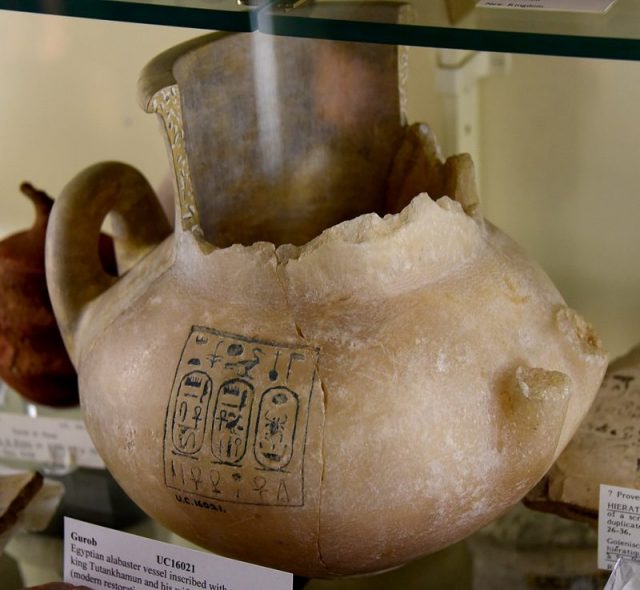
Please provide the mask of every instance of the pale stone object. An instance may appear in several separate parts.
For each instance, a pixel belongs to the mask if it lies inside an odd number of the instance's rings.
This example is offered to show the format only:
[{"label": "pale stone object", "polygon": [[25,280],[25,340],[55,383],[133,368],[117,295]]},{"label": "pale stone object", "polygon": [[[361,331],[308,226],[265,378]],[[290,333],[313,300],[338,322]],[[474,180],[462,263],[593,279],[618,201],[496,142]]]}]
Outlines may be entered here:
[{"label": "pale stone object", "polygon": [[[89,432],[109,469],[136,503],[175,532],[215,552],[312,577],[354,575],[388,569],[459,540],[503,513],[541,478],[570,439],[596,394],[607,360],[590,325],[569,309],[545,274],[510,239],[482,219],[479,212],[471,159],[460,155],[443,162],[428,127],[404,125],[397,64],[402,55],[396,47],[248,36],[213,36],[173,49],[150,64],[140,80],[143,107],[159,113],[167,132],[178,197],[175,233],[170,234],[149,186],[137,171],[121,163],[98,164],[76,176],[56,202],[47,234],[47,273],[54,309],[79,376],[81,403]],[[91,248],[104,217],[111,210],[126,274],[116,280],[102,273]],[[260,82],[279,79],[275,88],[255,83],[265,56],[274,55],[278,70]]]},{"label": "pale stone object", "polygon": [[598,517],[600,484],[636,489],[640,488],[640,344],[610,364],[596,399],[573,439],[552,467],[547,475],[526,497],[526,503],[533,508],[557,513],[568,518],[590,522],[595,525]]},{"label": "pale stone object", "polygon": [[20,471],[0,466],[0,556],[3,552],[5,547],[15,534],[23,531],[32,532],[42,531],[48,526],[56,511],[64,493],[64,487],[60,482],[44,477],[40,473],[33,471]]}]

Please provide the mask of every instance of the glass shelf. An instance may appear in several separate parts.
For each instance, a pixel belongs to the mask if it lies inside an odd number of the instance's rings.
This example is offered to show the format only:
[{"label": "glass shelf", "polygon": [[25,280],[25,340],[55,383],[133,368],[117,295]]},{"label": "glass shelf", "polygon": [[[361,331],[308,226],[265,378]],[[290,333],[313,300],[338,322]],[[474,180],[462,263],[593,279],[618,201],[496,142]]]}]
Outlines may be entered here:
[{"label": "glass shelf", "polygon": [[[262,31],[276,34],[450,48],[524,53],[639,60],[640,56],[640,2],[636,0],[618,0],[605,14],[549,11],[538,9],[505,9],[474,7],[474,2],[455,0],[389,2],[317,0],[303,4],[294,10],[283,8],[276,3],[265,7],[258,15],[258,28]],[[390,9],[395,6],[400,15],[396,18],[392,17]]]},{"label": "glass shelf", "polygon": [[617,0],[606,14],[550,11],[538,9],[506,9],[474,7],[475,0],[389,0],[378,2],[369,0],[93,0],[0,0],[0,9],[56,14],[70,16],[229,31],[260,31],[272,34],[396,44],[538,54],[640,60],[640,2],[636,0]]},{"label": "glass shelf", "polygon": [[54,0],[0,0],[0,9],[67,16],[192,28],[241,32],[255,31],[257,27],[257,10],[260,5],[266,4],[268,0],[257,0],[242,2],[235,0]]}]

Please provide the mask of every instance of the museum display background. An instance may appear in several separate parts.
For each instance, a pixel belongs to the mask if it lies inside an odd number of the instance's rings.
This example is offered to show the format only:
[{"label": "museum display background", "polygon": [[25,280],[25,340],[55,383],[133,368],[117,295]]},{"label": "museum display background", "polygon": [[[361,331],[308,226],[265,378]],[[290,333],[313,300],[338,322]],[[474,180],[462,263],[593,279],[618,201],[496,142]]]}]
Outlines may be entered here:
[{"label": "museum display background", "polygon": [[[480,152],[473,155],[479,168],[483,214],[516,239],[548,272],[568,302],[595,325],[612,357],[622,354],[638,341],[640,330],[640,275],[638,271],[640,200],[637,195],[640,177],[637,155],[640,151],[640,63],[611,60],[513,55],[510,73],[480,82]],[[18,185],[26,179],[54,196],[78,170],[99,160],[119,159],[138,167],[162,194],[170,195],[168,162],[157,121],[138,107],[135,85],[141,68],[152,57],[170,46],[203,33],[195,30],[27,14],[0,11],[0,128],[3,134],[0,143],[0,239],[31,224],[32,214],[29,204],[18,196]],[[429,121],[439,137],[443,135],[442,107],[435,86],[437,49],[410,48],[409,121]]]}]

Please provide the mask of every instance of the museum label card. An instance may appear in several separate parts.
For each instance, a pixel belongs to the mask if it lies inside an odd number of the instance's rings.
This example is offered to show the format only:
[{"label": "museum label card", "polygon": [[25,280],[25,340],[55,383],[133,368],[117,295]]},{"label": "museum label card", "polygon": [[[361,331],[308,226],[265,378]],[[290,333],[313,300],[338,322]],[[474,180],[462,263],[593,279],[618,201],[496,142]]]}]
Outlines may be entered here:
[{"label": "museum label card", "polygon": [[598,525],[598,565],[600,569],[611,570],[619,558],[625,558],[640,562],[640,490],[619,487],[602,484],[600,489]]},{"label": "museum label card", "polygon": [[478,0],[476,7],[497,8],[524,9],[537,9],[555,11],[586,12],[604,13],[614,4],[616,0]]},{"label": "museum label card", "polygon": [[64,552],[64,580],[72,584],[85,586],[92,589],[135,590],[263,590],[291,590],[293,585],[293,574],[226,558],[149,539],[72,519],[65,517]]},{"label": "museum label card", "polygon": [[74,467],[104,468],[104,464],[97,452],[81,420],[50,417],[33,417],[20,414],[0,413],[0,458],[43,463],[67,468]]}]

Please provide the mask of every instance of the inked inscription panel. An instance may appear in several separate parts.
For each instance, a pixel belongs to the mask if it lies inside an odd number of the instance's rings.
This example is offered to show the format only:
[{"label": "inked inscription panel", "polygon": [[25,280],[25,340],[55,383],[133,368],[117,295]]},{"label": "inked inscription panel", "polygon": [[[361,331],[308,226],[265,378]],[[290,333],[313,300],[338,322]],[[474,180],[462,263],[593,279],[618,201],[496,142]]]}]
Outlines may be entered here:
[{"label": "inked inscription panel", "polygon": [[309,409],[318,357],[318,349],[248,338],[210,328],[194,326],[190,331],[179,361],[169,403],[165,425],[164,448],[165,483],[169,488],[221,501],[264,505],[299,506],[304,505],[304,486],[303,467]]}]

